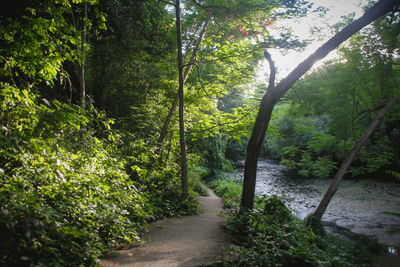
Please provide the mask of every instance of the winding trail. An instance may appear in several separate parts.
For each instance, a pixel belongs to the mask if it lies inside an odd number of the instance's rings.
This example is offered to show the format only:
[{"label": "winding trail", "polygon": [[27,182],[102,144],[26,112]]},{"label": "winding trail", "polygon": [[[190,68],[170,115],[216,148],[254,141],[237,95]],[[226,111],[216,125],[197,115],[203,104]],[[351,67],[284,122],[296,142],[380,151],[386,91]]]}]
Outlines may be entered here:
[{"label": "winding trail", "polygon": [[207,187],[208,197],[199,196],[199,201],[203,208],[203,212],[197,215],[189,216],[178,218],[169,218],[155,222],[150,225],[149,230],[144,236],[144,240],[148,241],[143,246],[116,252],[119,254],[116,258],[108,259],[102,262],[100,266],[128,266],[143,267],[180,266],[197,266],[209,262],[216,256],[222,252],[224,247],[229,247],[231,243],[230,237],[228,233],[224,231],[221,225],[225,220],[217,215],[223,209],[222,199],[217,196]]}]

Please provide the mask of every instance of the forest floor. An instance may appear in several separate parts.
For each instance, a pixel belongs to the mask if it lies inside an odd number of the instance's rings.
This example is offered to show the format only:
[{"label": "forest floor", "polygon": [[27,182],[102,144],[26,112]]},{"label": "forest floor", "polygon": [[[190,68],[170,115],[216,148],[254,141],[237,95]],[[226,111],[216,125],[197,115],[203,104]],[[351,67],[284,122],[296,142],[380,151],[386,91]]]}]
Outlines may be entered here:
[{"label": "forest floor", "polygon": [[223,209],[222,199],[215,195],[211,190],[207,188],[209,195],[208,197],[199,196],[199,200],[203,210],[200,214],[178,218],[168,218],[151,224],[148,231],[144,236],[146,243],[142,246],[117,252],[117,257],[104,260],[100,266],[135,266],[139,267],[164,266],[198,266],[208,262],[218,255],[226,248],[230,246],[231,242],[229,234],[223,229],[221,225],[225,220],[218,215]]}]

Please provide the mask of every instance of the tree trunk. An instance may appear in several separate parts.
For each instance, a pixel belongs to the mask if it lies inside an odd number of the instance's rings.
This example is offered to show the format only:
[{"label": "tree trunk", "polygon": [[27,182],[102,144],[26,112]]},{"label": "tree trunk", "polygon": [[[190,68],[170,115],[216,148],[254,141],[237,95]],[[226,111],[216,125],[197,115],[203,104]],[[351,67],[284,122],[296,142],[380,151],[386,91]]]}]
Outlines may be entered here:
[{"label": "tree trunk", "polygon": [[273,61],[271,56],[269,52],[268,51],[264,51],[264,56],[268,62],[269,63],[270,71],[268,87],[268,90],[272,89],[275,85],[275,80],[276,70],[274,61]]},{"label": "tree trunk", "polygon": [[[196,45],[194,49],[191,57],[185,69],[185,71],[183,77],[183,84],[185,84],[187,78],[194,63],[195,63],[197,54],[200,49],[201,44],[208,27],[209,21],[211,17],[211,11],[209,11],[208,15],[205,20],[204,25],[199,35]],[[160,151],[165,138],[167,134],[169,125],[172,117],[175,112],[178,103],[179,93],[178,91],[175,96],[167,117],[166,117],[162,128],[160,134],[157,144],[156,154],[159,154]]]},{"label": "tree trunk", "polygon": [[85,106],[86,93],[85,80],[85,60],[86,44],[87,26],[86,28],[87,18],[87,1],[85,1],[84,4],[84,10],[83,17],[84,15],[83,22],[82,38],[81,47],[81,56],[80,75],[80,79],[81,99],[81,103],[84,108]]},{"label": "tree trunk", "polygon": [[242,208],[253,209],[257,164],[261,148],[274,106],[279,100],[303,74],[311,68],[315,62],[325,57],[331,51],[336,48],[342,43],[365,26],[374,21],[391,10],[396,6],[400,4],[400,0],[381,0],[368,10],[363,16],[347,26],[324,44],[305,60],[301,63],[284,79],[277,85],[269,90],[262,99],[250,140],[247,147],[241,204]]},{"label": "tree trunk", "polygon": [[182,36],[180,16],[180,0],[176,0],[176,24],[177,32],[178,54],[178,62],[179,84],[179,90],[178,88],[179,96],[179,129],[180,133],[181,167],[181,176],[182,196],[185,200],[188,195],[188,169],[187,165],[186,144],[185,136],[184,115],[184,82],[183,67],[182,44]]},{"label": "tree trunk", "polygon": [[354,158],[364,144],[372,134],[377,126],[381,123],[385,115],[389,110],[393,104],[400,96],[398,93],[390,102],[388,102],[385,106],[378,114],[377,116],[371,123],[360,139],[354,147],[346,159],[342,164],[340,168],[334,178],[330,186],[324,196],[319,205],[314,213],[314,217],[320,221],[331,199],[335,193],[340,182],[343,178],[351,164]]},{"label": "tree trunk", "polygon": [[[259,155],[262,148],[262,145],[267,128],[263,131],[253,132],[248,144],[248,148],[246,152],[246,161],[244,173],[244,177],[256,177],[257,164]],[[260,106],[256,121],[256,125],[264,121],[265,122],[269,123],[272,114],[272,110],[276,102],[269,95],[270,90],[274,89],[275,81],[275,72],[276,74],[275,64],[270,55],[268,51],[264,51],[264,56],[269,63],[270,71],[268,89],[267,94],[263,96],[262,103],[265,102],[266,104]],[[254,198],[254,190],[256,183],[256,178],[252,179],[247,179],[243,184],[242,196],[241,201],[241,206],[252,210]],[[256,149],[249,149],[250,146]]]}]

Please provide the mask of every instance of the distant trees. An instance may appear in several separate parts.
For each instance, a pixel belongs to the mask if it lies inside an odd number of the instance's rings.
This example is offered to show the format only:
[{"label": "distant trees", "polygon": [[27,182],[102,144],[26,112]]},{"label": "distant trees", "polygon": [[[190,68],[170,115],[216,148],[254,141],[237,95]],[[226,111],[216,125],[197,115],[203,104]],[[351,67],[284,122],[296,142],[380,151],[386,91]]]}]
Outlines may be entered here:
[{"label": "distant trees", "polygon": [[[182,34],[183,58],[189,58],[182,65],[183,76],[182,81],[178,81],[180,92],[185,92],[185,97],[179,100],[180,106],[180,136],[183,136],[182,117],[183,110],[181,103],[186,102],[186,113],[184,117],[188,124],[189,141],[207,138],[211,135],[219,135],[226,129],[232,129],[231,125],[239,125],[241,117],[248,117],[250,107],[243,108],[239,107],[235,110],[235,115],[223,112],[218,107],[224,100],[244,91],[256,70],[254,62],[262,57],[262,47],[268,46],[275,47],[297,47],[303,45],[297,40],[288,40],[287,36],[281,40],[276,40],[268,35],[268,28],[271,24],[271,18],[272,10],[279,6],[261,1],[245,3],[206,1],[184,1],[182,16]],[[160,129],[156,152],[162,159],[163,153],[163,144],[170,128],[170,137],[172,137],[173,117],[178,101],[177,97],[184,94],[179,93],[174,97],[170,108]],[[258,40],[258,44],[254,47],[250,40]],[[237,135],[227,135],[226,138],[238,138]],[[180,89],[184,83],[186,90]],[[288,15],[284,13],[276,17]],[[192,145],[198,149],[198,145]],[[195,150],[201,153],[204,151]]]},{"label": "distant trees", "polygon": [[[176,34],[174,24],[174,17],[165,9],[166,5],[156,0],[130,1],[120,1],[102,0],[96,9],[105,17],[107,29],[98,30],[96,34],[88,37],[92,47],[88,53],[87,66],[87,89],[97,106],[105,110],[121,124],[132,132],[148,137],[148,133],[155,133],[161,124],[164,111],[164,102],[166,98],[175,93],[170,88],[177,78],[177,69],[173,63],[176,62]],[[145,121],[146,115],[149,120]]]},{"label": "distant trees", "polygon": [[[354,105],[356,121],[374,117],[376,113],[384,104],[392,99],[400,89],[397,80],[400,73],[398,66],[399,62],[400,34],[400,12],[399,9],[387,14],[384,18],[377,21],[350,40],[350,43],[342,48],[341,52],[351,68],[358,70],[357,81],[359,85],[354,92]],[[388,140],[387,144],[392,150],[391,164],[396,168],[400,169],[400,123],[398,116],[400,110],[397,104],[384,120],[382,126],[379,131],[380,134],[387,136]]]},{"label": "distant trees", "polygon": [[[329,62],[297,82],[293,88],[277,106],[274,111],[267,135],[264,149],[274,157],[280,158],[283,164],[305,177],[310,177],[326,178],[332,176],[354,145],[382,107],[399,91],[399,87],[395,81],[400,73],[397,67],[398,61],[394,53],[390,56],[388,46],[394,40],[398,40],[397,23],[398,12],[394,11],[388,14],[356,34],[340,47],[339,51],[341,55],[338,60]],[[380,126],[361,150],[346,175],[354,177],[366,176],[378,172],[384,174],[384,169],[398,169],[398,146],[400,123],[398,119],[399,107],[396,102]],[[382,76],[386,76],[383,84]],[[382,85],[387,89],[381,90]]]},{"label": "distant trees", "polygon": [[271,118],[272,112],[275,105],[280,99],[306,71],[308,71],[316,61],[326,56],[332,50],[356,33],[365,26],[387,13],[394,10],[397,5],[399,5],[400,1],[381,0],[368,10],[365,13],[362,17],[356,20],[339,32],[336,35],[323,45],[313,54],[295,68],[289,75],[273,88],[267,91],[262,100],[250,140],[247,147],[242,196],[241,205],[243,208],[252,209],[253,207],[256,176],[257,162],[268,125]]},{"label": "distant trees", "polygon": [[363,134],[360,139],[355,145],[339,169],[339,170],[333,179],[331,184],[321,201],[316,210],[313,214],[318,220],[321,220],[322,216],[326,209],[331,199],[335,193],[340,182],[343,178],[350,166],[357,153],[361,150],[361,148],[371,135],[378,125],[382,122],[384,117],[396,101],[400,96],[400,92],[391,100],[385,105]]}]

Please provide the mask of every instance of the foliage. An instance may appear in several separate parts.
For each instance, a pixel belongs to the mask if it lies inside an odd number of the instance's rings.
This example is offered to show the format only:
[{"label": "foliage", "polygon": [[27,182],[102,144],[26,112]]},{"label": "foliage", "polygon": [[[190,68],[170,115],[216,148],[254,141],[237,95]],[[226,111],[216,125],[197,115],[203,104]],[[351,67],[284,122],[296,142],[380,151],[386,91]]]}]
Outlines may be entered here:
[{"label": "foliage", "polygon": [[[266,138],[265,148],[268,155],[278,158],[289,168],[306,177],[317,177],[326,178],[332,176],[334,172],[381,108],[399,90],[398,83],[398,43],[399,30],[397,22],[399,18],[398,12],[393,12],[374,23],[354,36],[344,45],[340,49],[341,59],[329,62],[297,82],[293,89],[287,96],[275,109]],[[399,144],[398,140],[399,118],[399,107],[397,103],[388,114],[384,121],[358,154],[348,173],[351,177],[359,177],[372,174],[386,169],[399,169]]]},{"label": "foliage", "polygon": [[142,192],[137,189],[137,184],[131,181],[124,170],[124,161],[116,152],[121,137],[110,129],[111,120],[95,110],[84,111],[78,107],[66,105],[56,101],[52,102],[52,107],[38,104],[34,94],[26,90],[21,90],[2,83],[1,92],[1,123],[2,127],[1,144],[1,189],[0,193],[1,203],[1,257],[2,264],[11,265],[21,264],[26,265],[93,265],[101,254],[107,250],[119,246],[137,242],[147,214],[152,212],[149,208],[149,202]]},{"label": "foliage", "polygon": [[98,107],[107,111],[109,115],[124,122],[124,127],[130,127],[130,132],[147,131],[156,131],[150,127],[151,118],[147,117],[147,112],[158,112],[155,117],[159,123],[168,107],[164,105],[173,97],[173,86],[177,76],[175,64],[176,57],[174,53],[176,46],[173,18],[168,13],[164,4],[156,0],[125,1],[113,0],[102,0],[99,10],[107,15],[107,30],[99,32],[99,35],[92,38],[93,48],[88,56],[88,87]]},{"label": "foliage", "polygon": [[[388,173],[394,177],[398,180],[400,180],[400,172],[399,172],[388,170],[387,173]],[[385,214],[393,215],[394,216],[400,218],[400,213],[394,212],[385,212]],[[395,233],[399,233],[400,232],[400,228],[393,228],[395,229],[391,229],[391,232]],[[400,203],[397,204],[400,206]]]},{"label": "foliage", "polygon": [[326,178],[330,176],[333,171],[337,169],[336,156],[337,151],[336,140],[334,136],[326,132],[326,116],[319,117],[301,116],[292,114],[291,107],[287,110],[287,104],[282,104],[282,107],[279,105],[271,121],[270,131],[266,139],[266,149],[271,156],[281,158],[281,163],[292,169],[297,170],[300,175],[307,177],[313,177]]},{"label": "foliage", "polygon": [[310,225],[310,221],[304,222],[294,216],[278,197],[274,196],[267,198],[257,198],[255,207],[253,211],[239,210],[239,203],[240,191],[237,183],[231,180],[214,180],[211,185],[216,188],[216,193],[223,197],[225,201],[237,200],[230,207],[228,220],[226,227],[232,234],[238,247],[230,250],[221,257],[206,266],[292,266],[296,265],[307,266],[338,266],[373,265],[376,261],[379,254],[384,252],[377,244],[368,240],[351,240],[326,233],[321,230],[315,232]]},{"label": "foliage", "polygon": [[[65,100],[71,100],[74,80],[75,74],[72,70],[68,69],[68,65],[80,63],[82,58],[81,52],[79,48],[81,44],[81,29],[83,24],[82,13],[83,0],[72,1],[64,0],[36,0],[32,1],[18,1],[18,3],[8,2],[4,4],[0,14],[1,19],[0,26],[0,66],[0,74],[1,80],[17,86],[30,86],[41,83],[42,87],[36,88],[52,96],[58,96]],[[87,1],[89,8],[93,8],[93,17],[85,22],[89,29],[98,31],[105,28],[105,15],[94,8],[96,0]],[[91,27],[94,22],[95,27]]]},{"label": "foliage", "polygon": [[[183,1],[184,56],[190,59],[207,15],[211,16],[206,34],[186,82],[185,97],[190,181],[189,198],[182,201],[180,188],[178,133],[174,117],[162,150],[158,153],[156,144],[160,129],[176,91],[177,80],[175,47],[174,16],[165,1],[151,0],[128,1],[114,0],[89,0],[88,21],[83,20],[83,0],[26,0],[17,2],[5,1],[0,12],[0,236],[0,265],[42,265],[46,266],[95,265],[99,257],[110,250],[140,242],[140,235],[148,222],[167,216],[179,216],[199,212],[197,193],[205,194],[200,178],[221,178],[211,183],[217,193],[223,195],[225,206],[233,212],[237,209],[241,185],[225,177],[223,172],[233,170],[230,160],[244,159],[245,146],[251,131],[259,98],[251,96],[252,91],[266,89],[253,83],[257,62],[263,58],[262,51],[266,48],[292,49],[306,45],[283,28],[280,37],[272,37],[269,31],[280,18],[302,15],[307,11],[307,1],[233,1],[217,0],[212,8],[206,6],[213,1]],[[354,95],[362,108],[376,108],[375,99],[379,94],[376,80],[368,79],[373,71],[365,67],[370,61],[357,65],[358,51],[366,51],[365,35],[357,37],[344,52],[353,65],[335,65],[318,75],[305,80],[296,89],[302,97],[302,103],[297,103],[294,95],[278,108],[266,145],[267,150],[306,176],[328,177],[335,168],[339,158],[355,141],[368,120],[368,115],[350,124]],[[396,150],[398,131],[399,112],[392,112],[383,129],[363,151],[354,174],[373,171],[389,163]],[[83,59],[80,48],[84,22],[87,27],[88,40],[86,66],[88,99],[86,108],[75,106],[80,78],[77,71]],[[265,212],[250,214],[254,225],[246,226],[252,234],[257,235],[257,229],[269,232]],[[299,230],[289,240],[303,244],[315,241],[308,235],[311,230],[302,230],[301,223],[297,222],[283,229]],[[267,209],[277,209],[282,223],[293,220],[288,212],[276,198]],[[394,63],[387,88],[396,89],[396,56],[377,62]],[[351,96],[344,84],[348,82],[349,71],[357,74]],[[374,85],[370,99],[367,91],[357,91],[363,79]],[[297,253],[313,261],[315,252],[297,250],[290,248],[287,253]],[[309,97],[304,91],[309,87],[322,97]],[[383,40],[392,40],[394,32],[382,31]],[[389,133],[388,138],[380,138],[384,131]],[[377,28],[386,29],[387,20]],[[357,47],[357,40],[363,41],[361,47]],[[231,230],[236,227],[232,217]],[[371,66],[383,66],[372,61]],[[329,88],[341,88],[337,93]],[[320,80],[334,80],[333,84]],[[261,238],[252,243],[265,242]]]},{"label": "foliage", "polygon": [[224,176],[225,177],[220,177],[213,180],[209,183],[209,185],[215,192],[218,196],[222,197],[222,198],[224,202],[224,208],[228,210],[235,210],[238,208],[238,204],[240,200],[240,196],[242,185],[241,183],[234,182],[230,177]]},{"label": "foliage", "polygon": [[305,225],[309,226],[313,231],[315,233],[318,235],[322,236],[326,236],[326,231],[324,227],[323,222],[315,217],[314,214],[309,214],[304,220]]},{"label": "foliage", "polygon": [[[281,158],[282,163],[306,177],[317,177],[326,178],[332,175],[346,155],[358,139],[372,118],[367,112],[374,112],[376,108],[361,107],[367,96],[360,97],[359,101],[354,99],[354,92],[348,91],[348,87],[356,86],[354,78],[357,72],[352,76],[353,80],[349,82],[347,73],[355,70],[341,62],[322,68],[303,79],[296,86],[295,93],[289,94],[287,101],[278,105],[272,118],[270,130],[266,138],[266,148],[270,155]],[[392,138],[392,134],[386,134],[394,131],[386,128],[397,127],[398,120],[393,120],[393,115],[389,115],[390,122],[385,121],[363,148],[357,157],[353,166],[349,172],[353,177],[369,174],[378,171],[385,166],[390,166],[395,158],[396,140]],[[369,92],[370,88],[365,92],[359,91],[359,95]],[[361,113],[355,109],[366,110]]]},{"label": "foliage", "polygon": [[[173,18],[164,4],[158,1],[125,1],[111,0],[89,1],[89,21],[83,21],[83,1],[34,0],[5,5],[1,12],[0,30],[2,38],[0,51],[1,73],[1,151],[0,158],[1,192],[1,263],[12,265],[94,265],[98,257],[111,249],[140,242],[140,234],[147,222],[164,217],[196,213],[199,209],[195,191],[203,192],[199,178],[205,172],[197,167],[204,159],[193,153],[189,153],[190,197],[182,202],[179,181],[177,134],[173,126],[164,149],[159,155],[155,154],[157,133],[167,110],[167,104],[173,97],[176,80],[175,65]],[[233,114],[219,113],[217,106],[234,90],[244,93],[243,83],[250,80],[256,69],[253,62],[262,57],[258,50],[242,56],[252,46],[237,26],[242,17],[254,21],[252,14],[262,15],[260,9],[244,10],[232,23],[223,20],[231,14],[220,14],[219,24],[210,25],[211,33],[198,58],[203,61],[197,75],[188,77],[189,93],[186,100],[191,104],[187,120],[192,133],[205,130],[195,124],[199,117],[211,121],[210,127],[218,125],[212,118],[213,113],[218,114],[220,120],[227,120],[236,125],[236,139],[239,135],[241,122],[236,115],[251,116],[247,108],[232,106]],[[216,130],[203,135],[193,134],[191,148],[195,153],[208,146],[208,153],[200,153],[209,159],[210,170],[216,174],[231,167],[224,157],[225,137]],[[73,102],[80,80],[77,73],[82,57],[80,50],[83,22],[88,28],[87,88],[96,108],[89,104],[85,109],[67,103]],[[185,44],[189,55],[207,11],[200,9],[185,13]],[[232,30],[241,37],[234,40],[224,39]],[[204,145],[197,150],[194,141],[204,139]],[[234,132],[227,126],[222,130],[227,135]],[[270,11],[275,7],[262,3]],[[218,150],[211,149],[214,144],[219,146]],[[205,92],[199,99],[199,91]],[[212,40],[215,33],[219,39]]]},{"label": "foliage", "polygon": [[157,168],[151,169],[149,173],[138,178],[138,181],[142,189],[154,208],[154,217],[150,218],[153,220],[165,217],[187,215],[194,214],[198,212],[200,208],[197,199],[197,195],[192,188],[195,187],[199,188],[199,181],[192,177],[189,182],[191,186],[189,190],[189,195],[184,201],[182,198],[179,171],[180,170],[176,162],[170,166],[164,167],[161,166]]},{"label": "foliage", "polygon": [[[37,97],[31,92],[15,88],[4,83],[1,89],[1,121],[2,129],[0,162],[1,188],[0,194],[1,204],[1,256],[2,264],[49,265],[93,265],[99,256],[111,249],[138,243],[140,239],[140,234],[148,221],[168,216],[198,213],[199,207],[195,192],[191,190],[189,199],[181,200],[179,180],[176,165],[171,159],[170,166],[148,168],[150,152],[145,153],[141,150],[152,151],[141,142],[133,148],[141,156],[135,157],[134,153],[125,160],[120,148],[128,139],[111,129],[113,121],[105,117],[104,113],[91,109],[85,111],[78,107],[53,101],[50,107],[37,103]],[[193,177],[191,181],[191,187],[199,186],[199,178]],[[130,163],[130,176],[126,173],[127,159]],[[196,160],[190,166],[196,165]]]},{"label": "foliage", "polygon": [[153,213],[149,214],[147,219],[151,221],[168,216],[177,216],[197,213],[199,210],[199,206],[194,189],[197,188],[197,192],[202,192],[199,183],[199,175],[195,170],[198,159],[190,157],[189,164],[191,175],[189,182],[190,186],[189,191],[189,196],[187,200],[183,201],[181,197],[180,182],[178,159],[179,155],[178,149],[173,149],[173,153],[166,158],[164,162],[159,163],[154,152],[157,147],[131,134],[126,134],[121,138],[123,139],[122,146],[119,147],[119,151],[123,157],[127,159],[126,170],[131,180],[137,183],[138,187],[149,200]]},{"label": "foliage", "polygon": [[391,175],[397,179],[400,180],[400,173],[395,171],[388,170],[387,173]]},{"label": "foliage", "polygon": [[[225,158],[226,142],[221,135],[218,134],[211,137],[205,138],[192,143],[190,149],[198,155],[202,155],[203,159],[197,163],[205,167],[208,171],[201,173],[201,178],[206,181],[212,180],[223,176],[223,172],[233,171],[233,167],[230,160]],[[188,139],[192,142],[193,140]]]}]

